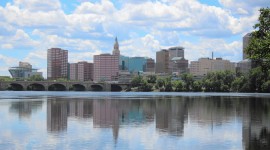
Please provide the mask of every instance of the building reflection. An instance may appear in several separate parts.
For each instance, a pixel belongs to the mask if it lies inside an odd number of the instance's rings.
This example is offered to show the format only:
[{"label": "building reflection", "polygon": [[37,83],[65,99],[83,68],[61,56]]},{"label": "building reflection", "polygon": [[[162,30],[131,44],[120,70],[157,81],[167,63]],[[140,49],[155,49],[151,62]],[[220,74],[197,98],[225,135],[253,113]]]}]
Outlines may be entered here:
[{"label": "building reflection", "polygon": [[93,111],[93,101],[88,100],[76,99],[71,100],[67,99],[56,98],[54,99],[47,100],[47,130],[50,132],[58,132],[65,131],[67,130],[68,122],[68,117],[74,117],[80,119],[87,119],[92,117]]},{"label": "building reflection", "polygon": [[122,110],[118,109],[122,106],[119,106],[119,102],[115,100],[95,100],[93,104],[94,108],[93,115],[93,121],[94,127],[101,128],[112,128],[113,134],[113,136],[115,140],[116,141],[118,137],[119,127],[120,115],[120,111]]},{"label": "building reflection", "polygon": [[53,132],[66,131],[67,127],[67,122],[68,112],[68,108],[67,110],[68,105],[67,101],[60,99],[54,98],[56,99],[53,99],[47,100],[47,129],[49,132]]},{"label": "building reflection", "polygon": [[75,117],[79,119],[87,119],[92,117],[93,111],[93,101],[87,100],[78,99],[75,99],[68,101],[68,116],[71,117]]},{"label": "building reflection", "polygon": [[12,113],[17,113],[19,116],[19,118],[27,118],[31,117],[32,113],[36,112],[42,108],[42,106],[43,102],[41,101],[24,101],[20,102],[12,102],[10,107],[9,110]]},{"label": "building reflection", "polygon": [[93,106],[94,106],[93,110],[93,121],[94,127],[99,128],[112,128],[113,136],[116,143],[117,140],[120,126],[122,125],[126,125],[128,124],[134,126],[154,121],[155,106],[153,100],[131,100],[133,101],[125,100],[115,100],[110,99],[106,100],[95,100]]},{"label": "building reflection", "polygon": [[186,101],[183,99],[170,99],[166,98],[168,99],[160,99],[156,101],[156,127],[159,131],[166,132],[173,135],[181,136],[183,135],[184,127],[185,120],[187,119],[187,114]]},{"label": "building reflection", "polygon": [[[212,132],[215,132],[215,128],[222,125],[233,121],[240,120],[242,121],[242,141],[244,149],[269,149],[270,141],[270,101],[266,99],[253,98],[221,97],[161,97],[158,99],[153,98],[143,99],[124,100],[110,99],[91,99],[87,100],[83,99],[62,99],[58,98],[47,100],[47,128],[48,132],[57,132],[66,131],[68,126],[68,118],[87,119],[93,119],[93,128],[111,128],[113,137],[116,143],[119,136],[121,127],[130,126],[139,126],[143,124],[150,124],[155,123],[157,131],[160,133],[167,133],[176,136],[183,136],[185,127],[191,124],[199,126],[212,128]],[[18,112],[21,116],[25,116],[25,114],[31,114],[32,111],[41,107],[42,102],[37,102],[33,103],[13,103],[9,110]]]}]

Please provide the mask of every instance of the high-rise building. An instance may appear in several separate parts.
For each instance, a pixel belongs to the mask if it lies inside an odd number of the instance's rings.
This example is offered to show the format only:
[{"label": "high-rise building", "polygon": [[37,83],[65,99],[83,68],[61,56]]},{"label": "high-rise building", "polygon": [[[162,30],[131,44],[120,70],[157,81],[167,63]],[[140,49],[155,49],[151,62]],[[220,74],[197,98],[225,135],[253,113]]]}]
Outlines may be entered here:
[{"label": "high-rise building", "polygon": [[156,52],[156,65],[155,72],[158,73],[169,73],[169,51],[165,49],[161,49],[163,50]]},{"label": "high-rise building", "polygon": [[118,80],[119,68],[119,61],[120,53],[119,46],[117,38],[115,40],[113,52],[112,53],[114,54],[106,54],[94,55],[94,81],[114,81]]},{"label": "high-rise building", "polygon": [[212,59],[208,58],[201,58],[197,61],[191,61],[190,68],[190,73],[194,75],[195,76],[204,76],[208,74],[206,73],[218,71],[223,71],[228,70],[234,72],[235,72],[235,63],[233,63],[228,60],[224,60],[221,58]]},{"label": "high-rise building", "polygon": [[168,49],[169,51],[169,56],[170,60],[175,57],[180,57],[184,58],[184,47],[179,47],[181,46],[177,47],[172,47]]},{"label": "high-rise building", "polygon": [[84,61],[82,62],[78,62],[78,80],[81,81],[92,81],[93,79],[93,63],[89,63]]},{"label": "high-rise building", "polygon": [[187,61],[184,57],[184,48],[179,46],[177,47],[172,47],[167,50],[168,49],[164,49],[156,53],[156,73],[160,73],[175,74],[179,74],[187,72],[188,68],[188,59]]},{"label": "high-rise building", "polygon": [[187,72],[188,66],[188,60],[185,59],[184,54],[184,47],[183,47],[177,46],[179,47],[172,47],[168,49],[169,51],[169,71],[170,73],[179,74]]},{"label": "high-rise building", "polygon": [[117,80],[118,72],[119,72],[118,57],[117,55],[106,54],[103,54],[99,55],[94,55],[94,81],[113,81]]},{"label": "high-rise building", "polygon": [[47,77],[50,81],[51,80],[62,78],[67,78],[68,76],[68,51],[60,48],[52,48],[47,50]]},{"label": "high-rise building", "polygon": [[93,69],[93,63],[89,63],[85,61],[81,61],[83,62],[73,63],[71,63],[70,66],[70,80],[87,81],[92,81],[93,79],[94,70]]},{"label": "high-rise building", "polygon": [[70,80],[78,80],[78,63],[70,63]]},{"label": "high-rise building", "polygon": [[27,62],[19,62],[19,66],[17,67],[10,67],[9,70],[10,73],[13,79],[14,77],[17,80],[23,80],[30,77],[34,75],[38,75],[42,76],[42,72],[37,72],[37,69],[33,69],[31,64]]},{"label": "high-rise building", "polygon": [[251,37],[251,33],[247,33],[243,38],[243,60],[247,59],[248,55],[246,54],[245,50],[247,47],[249,43]]},{"label": "high-rise building", "polygon": [[145,68],[144,71],[147,72],[155,72],[155,60],[151,58],[148,58],[146,61],[145,67],[143,68]]}]

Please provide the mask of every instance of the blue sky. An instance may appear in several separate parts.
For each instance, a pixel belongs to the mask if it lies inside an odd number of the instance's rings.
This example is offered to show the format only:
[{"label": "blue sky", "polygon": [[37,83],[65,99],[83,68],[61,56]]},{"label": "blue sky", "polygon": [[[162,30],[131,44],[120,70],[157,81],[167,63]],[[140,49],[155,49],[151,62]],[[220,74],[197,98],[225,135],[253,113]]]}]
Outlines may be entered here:
[{"label": "blue sky", "polygon": [[210,57],[213,50],[215,57],[221,57],[236,62],[241,60],[242,56],[242,36],[253,30],[252,26],[256,23],[259,13],[259,8],[269,6],[268,0],[191,0],[188,1],[184,0],[48,0],[44,1],[36,0],[0,0],[0,75],[9,75],[8,71],[8,67],[17,66],[19,61],[26,61],[31,63],[34,67],[39,69],[44,72],[46,78],[47,59],[46,61],[47,48],[58,47],[69,50],[69,62],[86,61],[92,62],[93,55],[103,53],[110,53],[112,50],[115,36],[117,36],[119,41],[121,54],[128,56],[145,56],[155,58],[155,53],[161,49],[173,46],[181,46],[185,47],[185,58],[191,60],[196,60],[201,57]]}]

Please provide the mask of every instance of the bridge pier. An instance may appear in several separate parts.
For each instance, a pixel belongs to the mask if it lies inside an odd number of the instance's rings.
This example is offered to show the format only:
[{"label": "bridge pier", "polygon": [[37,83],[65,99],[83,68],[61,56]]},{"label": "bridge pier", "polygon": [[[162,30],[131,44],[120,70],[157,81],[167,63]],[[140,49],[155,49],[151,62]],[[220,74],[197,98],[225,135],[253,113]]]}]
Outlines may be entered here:
[{"label": "bridge pier", "polygon": [[107,83],[106,84],[105,82],[103,91],[111,91],[111,84]]}]

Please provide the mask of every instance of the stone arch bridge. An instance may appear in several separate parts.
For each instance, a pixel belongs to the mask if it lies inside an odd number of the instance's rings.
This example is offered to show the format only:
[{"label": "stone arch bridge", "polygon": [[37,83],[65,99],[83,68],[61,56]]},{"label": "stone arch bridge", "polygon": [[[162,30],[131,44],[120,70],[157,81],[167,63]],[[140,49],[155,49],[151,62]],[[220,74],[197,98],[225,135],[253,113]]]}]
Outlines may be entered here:
[{"label": "stone arch bridge", "polygon": [[0,90],[4,90],[21,91],[122,91],[127,89],[130,88],[130,84],[124,83],[104,83],[84,82],[80,82],[70,81],[66,82],[48,81],[9,81],[3,82],[4,81],[0,82]]}]

